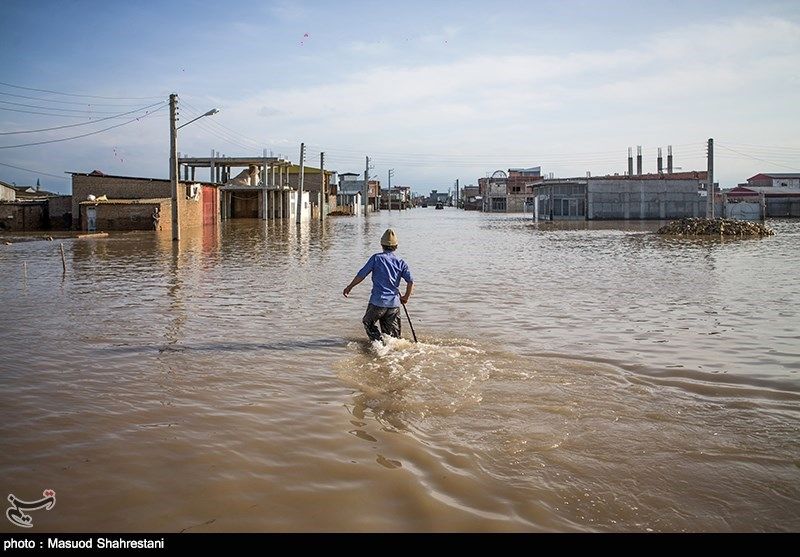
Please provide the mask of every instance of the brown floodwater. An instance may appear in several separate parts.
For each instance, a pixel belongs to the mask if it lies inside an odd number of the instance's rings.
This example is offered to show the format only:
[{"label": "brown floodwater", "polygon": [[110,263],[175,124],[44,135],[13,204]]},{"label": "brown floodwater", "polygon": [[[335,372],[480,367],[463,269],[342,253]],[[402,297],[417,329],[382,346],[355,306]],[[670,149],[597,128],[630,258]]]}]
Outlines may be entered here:
[{"label": "brown floodwater", "polygon": [[[0,246],[0,495],[34,500],[48,487],[58,494],[54,509],[31,511],[35,531],[798,531],[800,518],[800,221],[772,221],[778,235],[762,239],[695,240],[652,235],[657,223],[532,224],[526,217],[419,209],[364,218],[342,217],[304,225],[244,220],[186,234],[179,245],[152,233],[112,234],[108,239],[35,241]],[[420,343],[412,343],[404,320],[404,339],[376,349],[368,344],[360,322],[369,292],[368,282],[355,288],[349,300],[340,293],[392,225],[417,283],[409,308]],[[58,244],[63,242],[68,270],[63,278]],[[24,532],[3,519],[1,531]]]}]

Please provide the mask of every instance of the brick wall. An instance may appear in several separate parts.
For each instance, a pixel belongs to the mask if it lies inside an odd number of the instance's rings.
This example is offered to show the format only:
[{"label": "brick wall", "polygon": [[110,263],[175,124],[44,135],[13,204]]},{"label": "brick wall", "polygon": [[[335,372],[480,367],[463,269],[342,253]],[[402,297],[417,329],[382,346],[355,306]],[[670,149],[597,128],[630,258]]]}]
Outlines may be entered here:
[{"label": "brick wall", "polygon": [[27,230],[40,230],[46,228],[47,203],[45,200],[40,202],[22,202],[0,203],[0,230],[20,231]]},{"label": "brick wall", "polygon": [[78,209],[80,202],[87,200],[88,195],[100,196],[105,195],[110,199],[138,199],[171,198],[170,180],[135,178],[130,178],[102,176],[72,175],[72,212],[74,216],[80,214],[80,219],[73,218],[73,228],[85,229],[83,215]]},{"label": "brick wall", "polygon": [[[72,175],[72,215],[79,215],[79,219],[73,216],[73,228],[86,230],[85,210],[79,210],[79,204],[87,199],[90,194],[97,196],[106,195],[109,200],[120,199],[144,199],[167,198],[166,215],[163,209],[160,221],[160,228],[164,228],[164,223],[168,221],[166,230],[171,230],[171,188],[169,180],[104,176]],[[200,192],[196,199],[187,199],[187,182],[180,182],[178,200],[181,228],[203,225],[203,188],[199,187]],[[109,230],[118,229],[133,229],[127,226],[123,228],[108,227]],[[219,195],[215,188],[214,195]],[[98,210],[98,220],[100,214]],[[98,221],[98,230],[100,226]]]},{"label": "brick wall", "polygon": [[[187,198],[186,193],[186,187],[183,184],[179,189],[178,203],[179,211],[179,222],[182,229],[198,227],[203,225],[203,188],[199,186],[199,195],[195,198]],[[170,213],[170,231],[171,229],[171,200],[167,205],[167,209]],[[216,187],[214,192],[217,192]]]},{"label": "brick wall", "polygon": [[59,196],[48,198],[49,225],[51,229],[62,230],[71,228],[72,218],[72,196]]},{"label": "brick wall", "polygon": [[96,231],[123,230],[153,230],[156,222],[153,217],[155,209],[159,208],[158,230],[170,230],[171,225],[170,200],[164,200],[144,203],[130,204],[100,203],[93,205],[80,205],[80,212],[81,221],[83,230],[87,230],[87,207],[96,207]]}]

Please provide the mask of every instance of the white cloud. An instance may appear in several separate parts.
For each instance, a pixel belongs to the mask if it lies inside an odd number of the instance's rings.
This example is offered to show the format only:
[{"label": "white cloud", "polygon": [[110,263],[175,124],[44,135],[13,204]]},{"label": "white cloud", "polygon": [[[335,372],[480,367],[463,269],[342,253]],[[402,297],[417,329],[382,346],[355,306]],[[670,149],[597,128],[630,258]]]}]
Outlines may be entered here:
[{"label": "white cloud", "polygon": [[[623,170],[626,146],[645,144],[647,167],[653,166],[655,145],[687,144],[676,151],[677,165],[703,168],[701,143],[711,135],[745,143],[796,145],[796,113],[800,98],[800,26],[793,22],[767,17],[756,20],[735,20],[691,25],[652,35],[647,41],[621,49],[596,48],[557,55],[536,53],[468,56],[438,63],[382,65],[359,74],[342,74],[341,79],[272,88],[241,98],[233,88],[228,99],[205,99],[222,110],[216,121],[281,152],[293,151],[300,141],[337,151],[340,163],[359,169],[365,152],[396,154],[375,156],[381,164],[392,165],[409,180],[434,180],[457,173],[477,177],[489,170],[520,164],[548,164],[560,174]],[[250,147],[259,153],[260,142],[240,137],[236,145],[225,141],[236,134],[207,123],[181,136],[181,149],[206,154],[214,144],[223,144],[229,153]],[[718,173],[729,183],[739,181],[765,165],[756,160],[722,159]],[[354,41],[347,46],[352,54],[392,53],[391,43]],[[132,141],[135,146],[152,142],[160,150],[166,137],[164,129],[148,126]],[[460,29],[446,27],[429,40],[459,37]],[[163,151],[150,155],[151,167],[163,175]],[[304,9],[288,3],[275,8],[287,11],[280,17],[294,17]],[[461,162],[448,166],[446,154],[462,154]],[[470,165],[464,153],[486,154]],[[133,149],[131,157],[145,162],[147,155]],[[431,153],[421,160],[402,153]],[[595,153],[587,156],[561,156],[568,152]]]}]

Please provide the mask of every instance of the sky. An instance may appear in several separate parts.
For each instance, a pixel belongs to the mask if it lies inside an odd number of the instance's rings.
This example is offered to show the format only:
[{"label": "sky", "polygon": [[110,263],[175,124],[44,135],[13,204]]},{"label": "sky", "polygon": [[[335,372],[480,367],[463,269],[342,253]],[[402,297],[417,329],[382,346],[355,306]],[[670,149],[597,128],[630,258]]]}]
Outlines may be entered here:
[{"label": "sky", "polygon": [[677,170],[705,170],[707,139],[715,140],[715,177],[723,187],[732,187],[759,172],[800,172],[800,3],[795,0],[724,1],[578,0],[543,1],[236,1],[159,1],[3,0],[0,31],[0,180],[70,192],[69,171],[168,178],[169,136],[168,95],[179,95],[179,125],[215,107],[220,110],[179,130],[178,151],[191,156],[207,156],[214,150],[229,156],[259,156],[265,151],[298,162],[301,141],[307,145],[306,163],[317,167],[323,150],[327,169],[363,173],[367,155],[371,158],[370,174],[386,184],[388,169],[394,168],[393,185],[409,185],[419,192],[471,184],[498,169],[541,166],[544,174],[563,177],[625,173],[628,147],[642,146],[645,172],[656,171],[656,149],[672,145]]}]

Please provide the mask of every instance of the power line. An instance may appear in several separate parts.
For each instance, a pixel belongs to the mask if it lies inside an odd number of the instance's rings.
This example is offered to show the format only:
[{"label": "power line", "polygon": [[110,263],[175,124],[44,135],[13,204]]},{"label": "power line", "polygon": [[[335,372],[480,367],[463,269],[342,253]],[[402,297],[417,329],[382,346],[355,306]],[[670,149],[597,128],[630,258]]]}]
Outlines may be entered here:
[{"label": "power line", "polygon": [[0,162],[0,166],[3,166],[33,173],[56,178],[61,179],[67,180],[66,176],[62,176],[51,174],[46,172],[38,171],[21,167]]},{"label": "power line", "polygon": [[140,97],[112,97],[106,96],[86,95],[62,92],[50,90],[40,89],[21,86],[3,82],[0,82],[0,85],[24,90],[48,93],[66,96],[84,98],[91,98],[109,100],[150,100],[158,98],[163,98],[162,96]]},{"label": "power line", "polygon": [[154,107],[165,102],[166,101],[160,101],[162,102],[152,104],[141,108],[122,113],[88,122],[79,123],[40,129],[9,132],[0,132],[0,136],[7,135],[13,135],[33,133],[55,130],[88,125],[108,120],[117,118]]},{"label": "power line", "polygon": [[162,106],[162,107],[143,116],[137,117],[125,122],[99,130],[76,136],[51,140],[14,145],[6,146],[0,146],[0,149],[6,149],[40,145],[65,141],[68,141],[93,135],[97,134],[138,121],[161,110],[167,106],[167,105]]},{"label": "power line", "polygon": [[36,105],[32,105],[23,103],[18,103],[10,101],[0,100],[0,103],[27,108],[31,108],[43,110],[47,110],[62,113],[70,112],[82,114],[114,114],[114,111],[97,111],[91,108],[77,109],[72,109],[57,107],[52,107]]},{"label": "power line", "polygon": [[777,163],[776,162],[749,155],[736,150],[717,143],[717,146],[745,157],[749,158],[770,164],[776,166],[792,170],[796,170],[800,171],[800,168],[793,167]]},{"label": "power line", "polygon": [[119,107],[125,107],[130,106],[134,103],[98,103],[83,101],[68,101],[53,99],[47,99],[39,97],[35,97],[26,95],[22,95],[0,91],[0,95],[44,102],[50,103],[65,104],[84,106],[96,106]]},{"label": "power line", "polygon": [[739,147],[754,147],[761,151],[767,150],[768,151],[774,150],[777,151],[787,151],[800,152],[800,147],[786,146],[773,146],[750,144],[746,143],[730,142],[726,141],[727,144],[732,145]]},{"label": "power line", "polygon": [[24,110],[1,107],[0,106],[0,110],[21,113],[39,115],[60,117],[75,118],[87,118],[87,115],[79,115],[67,114],[55,113],[39,112]]}]

